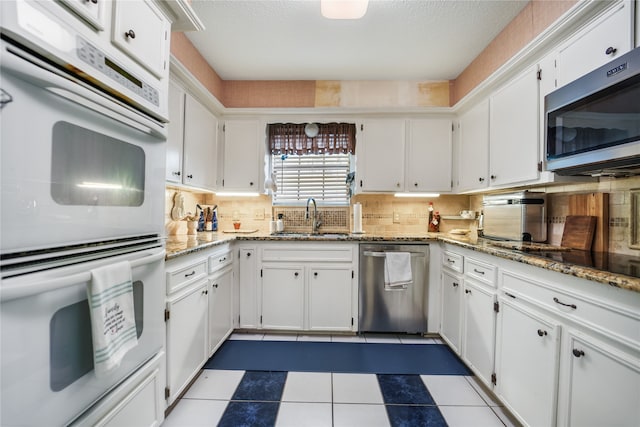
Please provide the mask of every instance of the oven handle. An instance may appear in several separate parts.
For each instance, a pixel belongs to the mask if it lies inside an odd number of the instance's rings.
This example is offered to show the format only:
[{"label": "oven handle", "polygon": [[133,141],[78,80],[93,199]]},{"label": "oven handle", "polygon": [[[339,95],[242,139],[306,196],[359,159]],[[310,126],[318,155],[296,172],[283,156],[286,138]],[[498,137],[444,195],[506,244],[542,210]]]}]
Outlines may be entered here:
[{"label": "oven handle", "polygon": [[[383,258],[385,257],[387,252],[386,252],[385,252],[364,251],[362,255],[369,257],[379,257]],[[424,257],[426,253],[420,252],[409,252],[412,258],[413,257]],[[393,252],[398,252],[396,251],[390,251]]]},{"label": "oven handle", "polygon": [[[26,297],[32,295],[43,292],[51,291],[74,285],[80,283],[91,281],[92,276],[90,272],[87,271],[53,279],[48,279],[38,282],[25,284],[23,283],[12,285],[3,284],[0,290],[0,301],[4,302],[7,301]],[[164,249],[155,254],[140,258],[130,262],[131,269],[159,261],[165,258],[166,251]]]},{"label": "oven handle", "polygon": [[69,75],[65,74],[43,61],[13,45],[5,44],[8,53],[2,52],[2,65],[3,71],[10,71],[20,78],[69,101],[126,125],[146,134],[166,139],[166,128],[118,101],[110,100],[86,84]]}]

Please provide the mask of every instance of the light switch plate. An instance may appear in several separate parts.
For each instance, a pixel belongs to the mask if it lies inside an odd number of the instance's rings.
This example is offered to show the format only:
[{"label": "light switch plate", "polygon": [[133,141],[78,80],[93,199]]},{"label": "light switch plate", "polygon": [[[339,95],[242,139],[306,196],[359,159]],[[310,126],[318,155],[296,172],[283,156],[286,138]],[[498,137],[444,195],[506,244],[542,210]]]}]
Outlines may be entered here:
[{"label": "light switch plate", "polygon": [[393,223],[398,224],[400,223],[400,213],[396,211],[394,211],[393,214]]},{"label": "light switch plate", "polygon": [[265,214],[263,209],[261,210],[254,210],[254,220],[264,220],[265,218]]}]

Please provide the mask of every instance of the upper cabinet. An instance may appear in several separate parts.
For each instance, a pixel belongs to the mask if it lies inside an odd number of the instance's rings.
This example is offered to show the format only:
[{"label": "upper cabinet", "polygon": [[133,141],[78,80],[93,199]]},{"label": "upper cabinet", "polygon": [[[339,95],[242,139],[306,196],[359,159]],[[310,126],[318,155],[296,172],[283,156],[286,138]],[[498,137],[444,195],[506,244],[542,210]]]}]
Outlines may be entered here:
[{"label": "upper cabinet", "polygon": [[451,190],[452,130],[452,123],[451,119],[431,118],[423,119],[374,119],[365,121],[361,128],[361,134],[357,146],[357,166],[356,175],[359,192],[411,192],[438,191],[443,192]]},{"label": "upper cabinet", "polygon": [[223,172],[222,187],[225,191],[243,191],[258,192],[262,190],[261,181],[263,169],[261,161],[264,157],[265,127],[260,120],[226,120],[223,128],[224,138]]},{"label": "upper cabinet", "polygon": [[557,87],[562,86],[631,50],[633,46],[633,38],[634,19],[632,2],[623,1],[605,13],[574,36],[566,43],[560,46],[557,52]]},{"label": "upper cabinet", "polygon": [[490,138],[489,169],[490,186],[501,186],[522,183],[538,179],[539,173],[538,167],[539,161],[539,138],[538,79],[537,72],[539,67],[535,64],[517,76],[492,94],[490,98],[490,109],[489,132]]},{"label": "upper cabinet", "polygon": [[217,186],[217,142],[218,120],[208,109],[173,81],[171,81],[169,87],[170,125],[167,146],[166,169],[166,180],[170,182],[187,185],[209,190],[215,190]]},{"label": "upper cabinet", "polygon": [[460,116],[459,122],[460,140],[458,176],[457,187],[458,191],[468,191],[482,189],[487,187],[489,182],[488,176],[489,166],[489,100],[484,100]]},{"label": "upper cabinet", "polygon": [[114,12],[112,42],[119,48],[133,58],[158,77],[164,76],[168,66],[167,60],[169,51],[169,36],[171,28],[171,23],[163,14],[154,2],[147,0],[141,1],[115,1],[114,6]]}]

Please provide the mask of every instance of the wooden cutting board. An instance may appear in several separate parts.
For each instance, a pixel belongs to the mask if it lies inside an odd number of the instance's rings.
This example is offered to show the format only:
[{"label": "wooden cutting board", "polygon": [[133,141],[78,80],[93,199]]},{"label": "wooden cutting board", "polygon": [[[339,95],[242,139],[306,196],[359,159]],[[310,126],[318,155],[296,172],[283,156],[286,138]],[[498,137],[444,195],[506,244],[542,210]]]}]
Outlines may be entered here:
[{"label": "wooden cutting board", "polygon": [[576,215],[569,215],[566,218],[561,245],[568,248],[583,250],[591,250],[597,222],[598,218],[596,216]]},{"label": "wooden cutting board", "polygon": [[595,252],[607,252],[609,247],[609,193],[587,193],[585,194],[574,194],[569,196],[568,201],[568,210],[567,215],[579,215],[596,216],[598,219],[596,224],[595,233],[591,249]]}]

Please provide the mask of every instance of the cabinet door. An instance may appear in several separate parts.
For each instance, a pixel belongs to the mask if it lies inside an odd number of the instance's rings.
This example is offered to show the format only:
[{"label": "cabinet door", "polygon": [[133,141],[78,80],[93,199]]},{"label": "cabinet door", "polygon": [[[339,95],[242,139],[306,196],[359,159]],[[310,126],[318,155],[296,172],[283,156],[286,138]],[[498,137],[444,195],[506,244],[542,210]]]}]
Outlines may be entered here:
[{"label": "cabinet door", "polygon": [[209,277],[209,324],[208,344],[209,357],[217,349],[232,328],[231,308],[232,300],[232,270],[228,269],[220,274]]},{"label": "cabinet door", "polygon": [[405,131],[405,119],[381,119],[379,120],[369,120],[364,123],[363,137],[359,139],[357,146],[357,179],[360,191],[368,192],[395,192],[404,190]]},{"label": "cabinet door", "polygon": [[589,337],[569,333],[567,350],[562,358],[569,359],[566,374],[565,393],[568,400],[568,411],[562,425],[581,427],[598,426],[640,426],[640,364],[638,356],[631,356]]},{"label": "cabinet door", "polygon": [[310,268],[308,279],[308,317],[310,330],[320,330],[349,331],[353,330],[354,315],[352,311],[352,290],[353,282],[351,265],[341,267],[335,266],[314,266]]},{"label": "cabinet door", "polygon": [[495,326],[495,317],[496,313],[494,310],[495,292],[473,283],[469,279],[465,279],[464,286],[464,312],[462,356],[476,374],[486,385],[491,386],[491,376],[494,370]]},{"label": "cabinet door", "polygon": [[458,174],[458,191],[465,191],[486,188],[489,181],[488,177],[489,167],[489,101],[485,100],[463,114],[460,118],[460,142]]},{"label": "cabinet door", "polygon": [[239,255],[239,303],[240,319],[239,326],[242,328],[258,328],[259,324],[259,314],[257,294],[257,264],[256,260],[255,249],[251,248],[241,248]]},{"label": "cabinet door", "polygon": [[531,426],[550,426],[555,425],[556,418],[558,363],[559,346],[561,329],[559,325],[536,312],[513,303],[508,299],[500,298],[500,310],[498,317],[496,356],[496,367],[497,383],[495,389],[496,393],[520,420]]},{"label": "cabinet door", "polygon": [[631,50],[633,43],[633,18],[631,1],[623,1],[571,39],[569,43],[560,48],[558,54],[558,86],[562,86]]},{"label": "cabinet door", "polygon": [[537,63],[515,78],[490,97],[490,186],[497,186],[529,181],[538,179],[539,143],[538,133],[539,129],[538,85],[537,72],[538,68]]},{"label": "cabinet door", "polygon": [[194,98],[186,93],[185,98],[184,133],[184,152],[183,183],[206,189],[212,190],[216,188],[217,166],[217,120],[215,116]]},{"label": "cabinet door", "polygon": [[263,265],[262,272],[262,306],[261,323],[263,328],[272,329],[287,329],[298,330],[303,329],[304,295],[304,269],[300,266],[269,266]]},{"label": "cabinet door", "polygon": [[407,174],[405,184],[405,190],[411,192],[425,192],[429,191],[440,192],[446,192],[451,191],[452,167],[452,121],[448,119],[413,119],[408,121],[409,135],[406,157]]},{"label": "cabinet door", "polygon": [[141,64],[158,77],[165,75],[168,68],[167,60],[168,56],[170,22],[152,1],[148,0],[138,1],[129,1],[115,0],[113,25],[112,42],[119,48]]},{"label": "cabinet door", "polygon": [[169,114],[168,137],[166,147],[166,181],[181,183],[182,179],[183,150],[184,146],[184,122],[185,94],[184,90],[173,81],[169,81],[169,88],[168,98],[169,108]]},{"label": "cabinet door", "polygon": [[442,273],[442,308],[441,335],[449,344],[456,353],[460,355],[461,308],[462,280],[459,276],[445,270]]},{"label": "cabinet door", "polygon": [[207,324],[208,302],[208,281],[205,279],[177,296],[170,299],[167,304],[170,315],[167,324],[167,379],[170,392],[168,403],[170,404],[176,399],[207,360]]},{"label": "cabinet door", "polygon": [[260,126],[260,122],[256,120],[230,120],[225,122],[224,131],[224,168],[222,185],[224,190],[247,191],[261,191],[260,178],[263,168],[260,162],[262,158],[261,144],[265,144],[265,131]]}]

